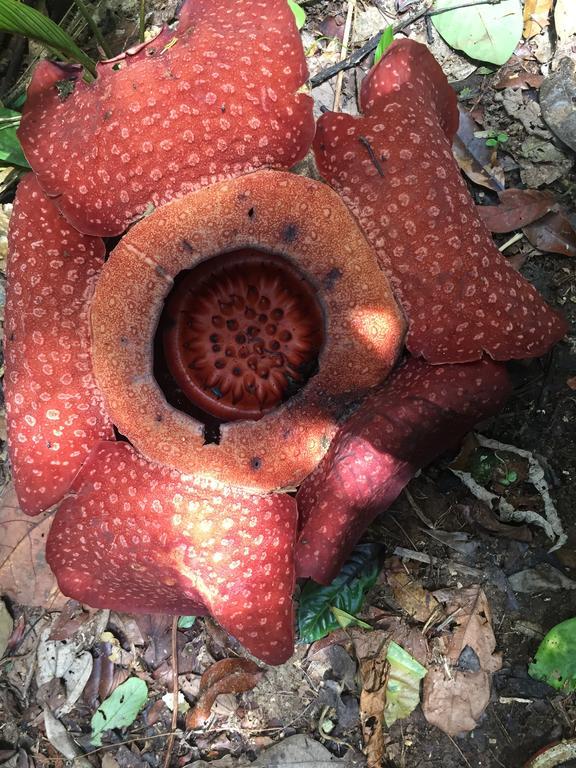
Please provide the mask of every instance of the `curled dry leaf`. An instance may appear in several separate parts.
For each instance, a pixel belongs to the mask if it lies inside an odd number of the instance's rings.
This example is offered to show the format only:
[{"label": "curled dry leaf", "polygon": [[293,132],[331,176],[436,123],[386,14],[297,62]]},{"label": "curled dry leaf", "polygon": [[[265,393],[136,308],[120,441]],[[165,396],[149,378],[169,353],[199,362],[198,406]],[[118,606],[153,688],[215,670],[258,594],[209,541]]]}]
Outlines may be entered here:
[{"label": "curled dry leaf", "polygon": [[554,0],[525,0],[523,17],[524,21],[523,36],[525,39],[529,39],[539,34],[548,26],[549,22],[550,11]]},{"label": "curled dry leaf", "polygon": [[509,88],[524,90],[531,88],[539,88],[544,79],[543,75],[537,73],[531,72],[520,58],[514,55],[506,64],[497,71],[492,82],[492,87],[498,90]]},{"label": "curled dry leaf", "polygon": [[202,727],[209,717],[213,705],[218,695],[225,693],[240,693],[250,690],[256,686],[263,674],[263,670],[250,660],[241,658],[227,658],[214,663],[201,677],[199,698],[193,709],[186,716],[186,728],[192,730]]},{"label": "curled dry leaf", "polygon": [[51,745],[62,755],[68,760],[73,761],[78,768],[92,768],[89,760],[83,756],[80,748],[76,743],[66,727],[62,724],[48,708],[44,708],[44,721],[46,736]]},{"label": "curled dry leaf", "polygon": [[4,602],[5,601],[0,600],[0,658],[3,656],[8,646],[9,640],[12,634],[14,626],[13,619]]},{"label": "curled dry leaf", "polygon": [[0,493],[0,591],[24,605],[42,606],[49,610],[59,609],[65,604],[68,598],[64,597],[58,588],[55,577],[46,562],[45,555],[45,544],[53,515],[50,511],[32,518],[22,512],[19,507],[13,484],[8,484]]},{"label": "curled dry leaf", "polygon": [[436,651],[441,660],[430,668],[424,682],[422,707],[426,720],[451,736],[471,730],[476,726],[489,701],[491,677],[501,666],[501,656],[494,652],[496,642],[492,627],[490,606],[482,589],[477,585],[461,590],[442,590],[434,594],[444,604],[448,614],[454,616],[455,626],[451,633],[438,639]]},{"label": "curled dry leaf", "polygon": [[383,727],[389,668],[387,657],[390,641],[394,641],[424,666],[427,660],[427,647],[425,639],[419,629],[407,626],[401,618],[394,617],[386,630],[376,630],[368,632],[358,629],[352,630],[355,652],[358,660],[362,689],[360,699],[360,712],[364,749],[368,766],[382,766],[385,753],[385,743]]},{"label": "curled dry leaf", "polygon": [[505,184],[504,171],[497,163],[497,156],[495,151],[486,145],[486,140],[475,136],[478,129],[478,125],[466,110],[459,104],[460,119],[459,127],[453,143],[453,154],[460,168],[473,182],[497,192],[504,189]]},{"label": "curled dry leaf", "polygon": [[561,768],[565,765],[569,765],[572,760],[576,759],[576,739],[570,739],[547,745],[547,746],[540,750],[525,764],[524,768]]},{"label": "curled dry leaf", "polygon": [[551,211],[555,204],[555,199],[552,193],[530,189],[507,189],[499,192],[500,204],[496,206],[491,205],[477,206],[477,213],[491,232],[498,233],[507,233],[521,228],[541,218]]},{"label": "curled dry leaf", "polygon": [[576,232],[569,219],[562,212],[551,212],[535,222],[523,227],[523,231],[532,245],[543,251],[561,254],[567,256],[576,256]]}]

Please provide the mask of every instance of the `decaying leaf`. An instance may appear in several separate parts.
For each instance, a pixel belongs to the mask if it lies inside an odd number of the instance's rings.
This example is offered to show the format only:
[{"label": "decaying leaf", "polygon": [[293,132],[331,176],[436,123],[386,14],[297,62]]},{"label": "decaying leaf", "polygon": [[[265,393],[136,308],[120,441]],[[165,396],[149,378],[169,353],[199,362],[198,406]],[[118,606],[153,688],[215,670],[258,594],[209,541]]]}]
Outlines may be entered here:
[{"label": "decaying leaf", "polygon": [[480,585],[459,590],[442,590],[434,594],[443,603],[449,616],[453,616],[455,625],[451,633],[436,640],[435,656],[439,659],[430,669],[424,681],[422,708],[427,721],[452,736],[472,730],[477,724],[489,701],[491,677],[501,666],[501,657],[494,652],[496,643],[491,622],[491,613],[487,599]]},{"label": "decaying leaf", "polygon": [[474,182],[497,192],[504,189],[505,183],[504,171],[497,163],[497,152],[486,145],[486,140],[475,136],[478,126],[471,116],[463,107],[459,105],[460,115],[459,128],[453,143],[453,154],[461,170]]},{"label": "decaying leaf", "polygon": [[101,633],[107,622],[109,615],[109,611],[97,611],[93,617],[68,640],[57,641],[51,640],[49,628],[42,633],[37,652],[37,662],[36,681],[39,689],[54,680],[63,680],[66,698],[53,714],[57,716],[69,712],[80,697],[91,674],[93,666],[93,657],[89,651],[95,638]]},{"label": "decaying leaf", "polygon": [[12,617],[5,604],[4,601],[0,600],[0,658],[3,656],[8,646],[8,642],[12,633],[14,625]]},{"label": "decaying leaf", "polygon": [[82,755],[82,751],[76,743],[66,727],[62,724],[48,708],[44,708],[44,720],[46,735],[51,745],[68,760],[73,761],[78,768],[92,768],[90,761]]},{"label": "decaying leaf", "polygon": [[555,568],[550,563],[541,563],[533,568],[525,569],[517,572],[508,577],[511,588],[516,592],[535,594],[546,592],[565,592],[576,589],[576,581],[568,577],[561,571]]},{"label": "decaying leaf", "polygon": [[9,483],[0,494],[0,591],[23,605],[40,606],[52,611],[63,606],[67,600],[58,589],[55,577],[45,561],[45,542],[50,527],[53,511],[31,518],[20,511],[13,485]]},{"label": "decaying leaf", "polygon": [[550,11],[552,6],[553,0],[524,0],[524,8],[523,17],[524,21],[523,36],[525,39],[529,39],[539,34],[548,26]]},{"label": "decaying leaf", "polygon": [[386,692],[386,702],[384,712],[384,719],[386,724],[389,728],[396,720],[405,718],[413,711],[420,701],[420,682],[427,672],[426,668],[415,659],[393,640],[389,644],[386,658],[389,664]]},{"label": "decaying leaf", "polygon": [[402,619],[396,617],[391,621],[388,629],[366,632],[356,629],[351,632],[358,661],[362,688],[360,699],[360,712],[364,749],[369,766],[381,766],[385,754],[384,727],[384,712],[386,704],[387,686],[389,665],[387,659],[388,648],[391,641],[395,642],[425,667],[427,660],[427,644],[421,632],[413,627],[408,627]]},{"label": "decaying leaf", "polygon": [[574,7],[573,0],[556,0],[554,8],[554,24],[556,33],[560,44],[569,44],[571,38],[576,35],[576,14],[574,14]]},{"label": "decaying leaf", "polygon": [[530,543],[533,539],[532,533],[528,526],[524,525],[512,525],[501,522],[497,517],[492,509],[485,503],[477,499],[472,499],[455,507],[462,515],[468,524],[499,537],[512,539],[526,543]]},{"label": "decaying leaf", "polygon": [[425,623],[438,607],[438,600],[428,591],[423,586],[411,573],[398,557],[392,557],[385,564],[385,572],[388,583],[392,590],[394,598],[399,605],[409,616],[417,621]]},{"label": "decaying leaf", "polygon": [[531,244],[543,251],[557,253],[567,256],[576,256],[576,232],[569,219],[562,212],[551,212],[542,218],[524,227],[523,230]]},{"label": "decaying leaf", "polygon": [[201,760],[188,763],[188,768],[249,768],[303,768],[332,768],[340,765],[348,768],[356,763],[355,756],[351,760],[349,752],[344,758],[337,758],[325,747],[317,741],[304,734],[295,734],[266,748],[253,763],[247,758],[227,755],[215,761],[207,761]]},{"label": "decaying leaf", "polygon": [[527,189],[507,189],[499,192],[500,204],[496,205],[477,206],[477,212],[489,230],[495,233],[507,233],[521,228],[541,218],[551,211],[555,204],[554,194],[537,190]]},{"label": "decaying leaf", "polygon": [[492,87],[498,90],[509,88],[524,90],[531,88],[539,88],[545,77],[541,74],[530,71],[525,63],[514,54],[507,63],[497,71],[492,82]]},{"label": "decaying leaf", "polygon": [[256,686],[263,674],[263,670],[250,660],[241,658],[228,658],[216,662],[204,672],[201,678],[199,699],[193,709],[188,712],[186,719],[186,729],[196,729],[202,727],[210,716],[212,707],[218,695],[226,693],[236,694],[250,690]]}]

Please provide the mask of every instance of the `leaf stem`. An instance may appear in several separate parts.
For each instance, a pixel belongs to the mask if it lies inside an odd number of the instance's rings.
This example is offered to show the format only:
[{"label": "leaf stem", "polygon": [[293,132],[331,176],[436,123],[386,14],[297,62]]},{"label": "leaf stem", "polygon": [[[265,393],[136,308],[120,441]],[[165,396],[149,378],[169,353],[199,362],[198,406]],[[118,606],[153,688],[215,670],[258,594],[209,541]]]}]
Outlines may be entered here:
[{"label": "leaf stem", "polygon": [[145,0],[139,0],[139,38],[140,42],[144,42],[145,38],[145,19],[146,15],[145,4]]},{"label": "leaf stem", "polygon": [[104,54],[107,59],[112,58],[112,52],[104,38],[92,15],[89,11],[83,0],[73,0],[80,13],[89,27],[93,35]]}]

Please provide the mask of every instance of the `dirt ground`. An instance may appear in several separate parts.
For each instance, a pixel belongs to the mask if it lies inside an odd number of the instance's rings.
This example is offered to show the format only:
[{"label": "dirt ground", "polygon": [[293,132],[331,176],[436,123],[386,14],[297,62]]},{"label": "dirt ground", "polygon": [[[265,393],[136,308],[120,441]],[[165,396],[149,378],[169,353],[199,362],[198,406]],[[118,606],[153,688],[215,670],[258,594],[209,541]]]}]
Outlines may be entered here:
[{"label": "dirt ground", "polygon": [[[576,380],[576,259],[539,251],[524,240],[507,249],[506,256],[522,260],[521,271],[569,321],[573,332],[544,359],[509,365],[515,387],[507,407],[496,417],[477,429],[484,436],[529,452],[541,463],[567,540],[563,547],[552,552],[544,532],[532,526],[527,540],[483,528],[474,512],[476,501],[448,466],[454,456],[445,457],[423,471],[366,535],[366,540],[383,543],[389,558],[398,547],[427,556],[430,563],[410,562],[411,573],[427,591],[481,584],[488,598],[501,668],[493,674],[489,703],[472,732],[452,737],[427,722],[419,706],[410,716],[385,729],[382,767],[522,768],[533,753],[554,741],[576,737],[576,699],[529,677],[527,669],[544,634],[558,622],[576,616],[576,588],[533,587],[524,592],[510,588],[509,575],[547,565],[576,580]],[[180,716],[172,757],[174,766],[194,766],[207,759],[224,768],[255,758],[279,739],[306,733],[348,765],[361,765],[363,740],[359,707],[360,685],[352,640],[342,634],[338,645],[298,645],[294,659],[278,668],[269,668],[253,690],[219,696],[206,727],[190,734]],[[37,678],[37,650],[42,632],[54,622],[58,614],[6,600],[21,638],[0,662],[0,768],[63,764],[67,740],[45,735],[42,707],[60,705],[65,697],[61,681],[43,685]],[[134,619],[112,614],[103,622],[118,642],[95,633],[84,647],[96,659],[106,659],[112,643],[149,684],[150,702],[132,727],[109,737],[110,751],[91,755],[91,765],[107,768],[155,768],[163,763],[172,716],[161,695],[171,697],[171,620],[167,617]],[[200,621],[178,633],[180,688],[188,705],[197,701],[201,674],[215,661],[239,652],[236,643],[210,621]],[[508,113],[492,80],[477,91],[475,81],[466,79],[475,66],[437,41],[449,69],[456,73],[457,91],[472,86],[475,110],[518,143],[527,137],[522,124]],[[94,703],[122,673],[122,663],[104,671],[106,662],[74,707],[59,719],[84,750],[91,751],[87,736]],[[322,0],[305,4],[308,15],[303,37],[313,73],[334,62],[318,39],[327,19],[336,19],[341,27],[347,4]],[[101,7],[102,25],[116,50],[135,29],[132,12],[121,1]],[[360,615],[368,618],[376,612],[394,613],[400,610],[384,574],[380,576]],[[574,168],[539,189],[550,189],[576,225]],[[344,75],[340,109],[356,113],[358,85],[371,62],[369,58]],[[63,637],[71,637],[77,624],[95,619],[75,606],[63,619]],[[333,79],[314,91],[317,105],[332,108]],[[499,155],[507,174],[507,186],[518,186],[520,166],[504,162],[505,150]],[[496,202],[496,194],[469,181],[470,189],[477,202]],[[155,3],[152,20],[159,23],[171,18],[174,5]],[[362,5],[363,11],[378,7],[398,18],[393,2]],[[427,33],[421,21],[405,31],[419,39]],[[358,38],[359,45],[379,28],[374,20]],[[15,82],[19,73],[5,66],[3,76]],[[2,476],[10,477],[4,443]],[[1,202],[9,202],[14,188],[8,188]],[[328,733],[322,724],[328,720],[336,726]],[[573,152],[562,146],[565,156],[574,162]],[[554,36],[550,30],[550,58],[554,51]],[[499,246],[510,236],[497,234]],[[314,757],[313,765],[326,765]],[[422,514],[432,525],[423,525]],[[561,765],[576,766],[575,760]]]}]

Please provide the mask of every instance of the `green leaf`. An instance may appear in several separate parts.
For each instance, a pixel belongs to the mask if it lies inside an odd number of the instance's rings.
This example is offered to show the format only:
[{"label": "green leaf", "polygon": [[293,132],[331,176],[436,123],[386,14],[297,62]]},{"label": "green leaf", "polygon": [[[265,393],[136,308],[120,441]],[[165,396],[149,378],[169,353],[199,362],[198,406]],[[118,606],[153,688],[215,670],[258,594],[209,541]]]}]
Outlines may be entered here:
[{"label": "green leaf", "polygon": [[390,666],[386,691],[386,703],[384,711],[384,719],[387,726],[391,726],[396,720],[407,717],[420,702],[420,680],[427,674],[427,669],[423,666],[404,649],[392,640],[388,646],[386,658]]},{"label": "green leaf", "polygon": [[377,47],[375,51],[374,60],[374,64],[377,64],[381,58],[383,54],[392,43],[394,39],[394,34],[392,26],[388,26],[383,32],[379,40]]},{"label": "green leaf", "polygon": [[95,746],[102,746],[102,735],[105,731],[117,728],[121,728],[131,725],[147,701],[148,691],[144,681],[136,677],[132,677],[118,687],[101,705],[92,717],[90,742]]},{"label": "green leaf", "polygon": [[331,611],[341,628],[345,628],[351,625],[357,626],[371,630],[373,626],[339,608],[332,606]]},{"label": "green leaf", "polygon": [[[452,11],[431,16],[433,25],[444,39],[451,47],[461,50],[474,59],[502,65],[510,58],[522,36],[523,20],[521,0],[503,0],[496,4],[480,4],[466,7],[456,8]],[[458,4],[457,0],[436,0],[434,10],[450,8]]]},{"label": "green leaf", "polygon": [[507,142],[509,139],[508,133],[502,132],[497,134],[497,138],[498,142],[503,143]]},{"label": "green leaf", "polygon": [[70,36],[47,16],[17,0],[0,0],[0,30],[15,34],[19,34],[37,41],[51,49],[55,50],[69,58],[81,63],[90,73],[95,74],[95,64],[76,44]]},{"label": "green leaf", "polygon": [[486,140],[486,146],[491,147],[495,147],[499,144],[498,143],[497,139],[494,138],[490,138]]},{"label": "green leaf", "polygon": [[562,622],[549,631],[542,641],[536,653],[534,662],[529,666],[528,673],[532,678],[546,683],[556,689],[566,693],[576,692],[576,617]]},{"label": "green leaf", "polygon": [[0,108],[0,167],[13,167],[28,168],[30,167],[25,157],[16,133],[21,117],[20,113],[6,108]]},{"label": "green leaf", "polygon": [[178,629],[187,629],[193,626],[196,620],[197,616],[181,616],[178,621]]},{"label": "green leaf", "polygon": [[296,22],[297,28],[300,30],[304,25],[306,21],[306,14],[304,10],[293,0],[288,0],[288,4],[294,15]]},{"label": "green leaf", "polygon": [[376,581],[381,566],[380,559],[381,546],[374,544],[363,544],[356,547],[338,575],[330,585],[324,586],[308,581],[302,590],[298,610],[299,641],[310,643],[325,636],[340,626],[332,609],[339,609],[352,617],[360,610],[366,593]]}]

